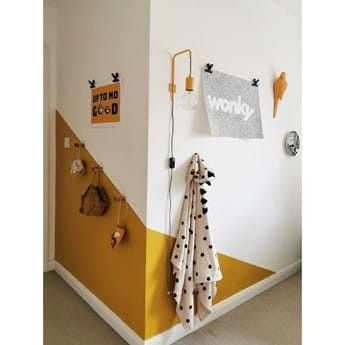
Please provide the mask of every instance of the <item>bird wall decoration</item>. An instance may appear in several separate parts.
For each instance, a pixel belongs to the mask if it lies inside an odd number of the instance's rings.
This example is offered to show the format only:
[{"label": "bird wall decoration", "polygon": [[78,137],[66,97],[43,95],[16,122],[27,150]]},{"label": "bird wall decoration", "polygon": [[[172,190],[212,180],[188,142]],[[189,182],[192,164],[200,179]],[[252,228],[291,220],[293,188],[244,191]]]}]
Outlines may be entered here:
[{"label": "bird wall decoration", "polygon": [[286,74],[285,72],[281,72],[280,76],[274,81],[273,89],[274,95],[274,101],[273,118],[275,118],[277,113],[278,105],[279,101],[282,100],[283,97],[288,85],[286,79]]}]

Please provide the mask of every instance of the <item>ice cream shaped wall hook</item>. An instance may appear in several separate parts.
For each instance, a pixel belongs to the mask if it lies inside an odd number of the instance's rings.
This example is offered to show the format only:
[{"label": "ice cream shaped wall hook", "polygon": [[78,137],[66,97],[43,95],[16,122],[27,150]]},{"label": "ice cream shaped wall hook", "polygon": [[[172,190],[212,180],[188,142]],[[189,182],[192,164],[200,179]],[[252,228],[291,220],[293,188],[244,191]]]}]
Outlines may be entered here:
[{"label": "ice cream shaped wall hook", "polygon": [[278,103],[283,97],[288,85],[286,79],[286,74],[285,72],[281,72],[280,76],[274,81],[273,87],[274,97],[274,101],[273,118],[275,118],[277,113],[278,107]]}]

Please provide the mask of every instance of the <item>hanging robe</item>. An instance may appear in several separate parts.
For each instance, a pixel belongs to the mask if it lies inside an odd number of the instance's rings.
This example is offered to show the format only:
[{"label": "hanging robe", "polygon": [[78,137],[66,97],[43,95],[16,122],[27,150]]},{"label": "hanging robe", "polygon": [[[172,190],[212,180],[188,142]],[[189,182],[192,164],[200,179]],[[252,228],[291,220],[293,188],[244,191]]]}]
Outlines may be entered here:
[{"label": "hanging robe", "polygon": [[194,315],[197,315],[201,321],[212,312],[212,301],[216,294],[216,282],[222,279],[222,274],[220,268],[207,217],[208,209],[206,195],[206,187],[211,185],[210,180],[215,176],[213,172],[207,169],[203,161],[197,153],[194,153],[186,178],[186,187],[180,222],[173,249],[171,259],[175,284],[173,294],[176,304],[176,311],[182,323],[186,330],[191,330],[194,326]]}]

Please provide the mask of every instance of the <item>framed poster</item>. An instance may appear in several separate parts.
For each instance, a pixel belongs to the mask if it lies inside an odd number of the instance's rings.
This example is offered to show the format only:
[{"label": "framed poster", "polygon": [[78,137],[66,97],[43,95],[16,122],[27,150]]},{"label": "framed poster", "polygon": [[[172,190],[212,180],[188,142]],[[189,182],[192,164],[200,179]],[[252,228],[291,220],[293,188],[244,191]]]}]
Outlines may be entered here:
[{"label": "framed poster", "polygon": [[259,98],[259,88],[252,85],[252,82],[217,71],[210,73],[203,71],[202,76],[205,104],[206,110],[208,117],[211,133],[214,136],[226,136],[234,138],[249,139],[253,138],[262,139],[263,135]]},{"label": "framed poster", "polygon": [[101,127],[105,127],[115,125],[120,122],[120,100],[121,86],[120,82],[114,82],[114,83],[96,88],[92,88],[91,103],[91,125],[100,125]]}]

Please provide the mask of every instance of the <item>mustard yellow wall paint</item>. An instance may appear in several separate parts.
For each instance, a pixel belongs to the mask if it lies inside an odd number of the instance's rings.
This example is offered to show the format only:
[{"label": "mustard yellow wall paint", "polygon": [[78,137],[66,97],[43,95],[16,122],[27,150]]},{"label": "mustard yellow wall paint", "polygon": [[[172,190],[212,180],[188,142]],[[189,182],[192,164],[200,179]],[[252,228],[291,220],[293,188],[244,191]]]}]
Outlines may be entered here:
[{"label": "mustard yellow wall paint", "polygon": [[[82,158],[87,164],[88,172],[85,176],[74,177],[69,173],[71,162],[76,158],[77,150],[73,148],[67,149],[63,148],[64,137],[70,137],[72,142],[80,141],[63,119],[57,112],[56,123],[56,259],[143,339],[148,339],[170,328],[179,322],[175,312],[175,304],[172,297],[167,294],[170,262],[170,252],[175,239],[158,231],[147,229],[130,206],[124,224],[128,229],[126,237],[119,247],[113,250],[110,245],[110,237],[115,224],[115,203],[111,201],[111,207],[103,217],[87,217],[79,214],[80,196],[92,179],[91,168],[97,164],[86,148],[82,150]],[[218,292],[214,302],[217,303],[250,286],[274,273],[266,269],[235,259],[223,254],[219,254],[219,259],[224,278],[217,284]],[[100,179],[111,200],[115,194],[116,188],[104,173]]]},{"label": "mustard yellow wall paint", "polygon": [[[179,322],[175,312],[175,304],[172,297],[167,294],[168,288],[168,263],[170,259],[170,252],[175,239],[159,232],[147,228],[147,235],[146,246],[147,250],[146,259],[146,281],[145,312],[146,325],[145,330],[145,339],[148,339],[170,328]],[[275,272],[232,258],[223,254],[218,254],[219,261],[223,275],[223,279],[217,283],[218,292],[214,302],[217,303],[269,276]]]},{"label": "mustard yellow wall paint", "polygon": [[[86,144],[86,149],[82,150],[82,158],[87,164],[88,172],[85,176],[75,177],[70,175],[70,164],[76,158],[77,148],[64,149],[64,137],[70,137],[72,142],[80,141],[63,119],[57,112],[56,121],[56,240],[56,260],[61,264],[92,292],[143,339],[145,335],[145,267],[146,245],[146,230],[144,225],[130,206],[124,224],[128,230],[125,238],[119,247],[112,249],[110,245],[110,237],[115,224],[115,202],[112,201],[110,207],[105,215],[101,217],[89,217],[81,215],[79,211],[81,193],[85,191],[92,178],[91,167],[96,165],[95,159],[88,153]],[[114,196],[115,187],[105,174],[100,177],[110,199]]]},{"label": "mustard yellow wall paint", "polygon": [[170,328],[179,322],[179,320],[175,312],[175,303],[172,296],[167,294],[168,290],[168,282],[170,262],[170,254],[174,239],[171,237],[153,230],[147,229],[147,237],[146,244],[147,248],[146,261],[146,281],[145,310],[146,327],[145,328],[145,339],[148,339]]}]

